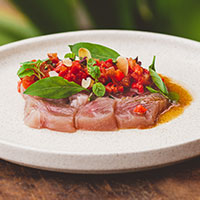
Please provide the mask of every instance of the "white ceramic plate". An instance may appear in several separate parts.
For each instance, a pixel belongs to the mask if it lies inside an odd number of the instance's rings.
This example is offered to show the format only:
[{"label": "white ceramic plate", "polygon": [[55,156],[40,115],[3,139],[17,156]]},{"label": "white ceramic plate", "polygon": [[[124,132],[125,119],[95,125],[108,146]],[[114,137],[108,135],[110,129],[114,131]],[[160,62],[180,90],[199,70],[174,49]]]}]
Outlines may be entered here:
[{"label": "white ceramic plate", "polygon": [[[172,163],[196,156],[200,154],[200,96],[199,87],[200,65],[200,43],[176,37],[158,34],[132,31],[102,31],[85,31],[65,33],[33,38],[10,44],[0,47],[0,67],[1,71],[0,76],[0,89],[1,93],[0,102],[0,158],[23,165],[38,168],[65,172],[88,173],[106,173],[128,171],[134,171],[143,169],[156,167]],[[24,125],[23,120],[24,101],[21,96],[17,93],[16,87],[18,79],[16,75],[20,62],[35,59],[41,59],[45,58],[48,52],[57,52],[62,59],[64,54],[69,51],[68,45],[81,41],[86,41],[105,45],[118,51],[121,55],[134,57],[138,56],[146,68],[152,61],[153,55],[157,56],[156,65],[159,72],[176,80],[191,92],[194,99],[191,105],[187,108],[183,114],[168,123],[162,124],[154,128],[142,130],[132,129],[113,132],[100,132],[78,131],[72,134],[57,132],[44,129],[40,130],[30,128]]]}]

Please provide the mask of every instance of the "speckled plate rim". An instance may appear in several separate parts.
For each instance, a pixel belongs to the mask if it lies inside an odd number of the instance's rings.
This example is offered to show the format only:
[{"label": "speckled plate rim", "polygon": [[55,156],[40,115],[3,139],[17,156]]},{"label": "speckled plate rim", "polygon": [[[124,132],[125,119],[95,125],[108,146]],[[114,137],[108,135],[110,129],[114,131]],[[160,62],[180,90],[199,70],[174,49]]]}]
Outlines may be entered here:
[{"label": "speckled plate rim", "polygon": [[[111,173],[129,171],[135,171],[152,168],[169,164],[200,155],[200,137],[195,138],[191,138],[181,142],[179,141],[169,145],[158,148],[156,147],[149,150],[144,149],[137,151],[117,152],[81,152],[59,151],[40,149],[35,148],[25,145],[20,145],[0,139],[0,158],[23,165],[31,167],[56,171],[80,173]],[[26,45],[37,42],[65,37],[71,37],[74,35],[79,35],[86,34],[90,35],[102,34],[111,35],[117,33],[121,35],[136,35],[151,38],[155,38],[159,40],[168,40],[171,42],[180,42],[184,45],[200,50],[200,44],[194,41],[173,36],[151,33],[135,31],[103,30],[94,30],[92,31],[84,31],[64,33],[45,36],[37,37],[5,45],[0,47],[0,52],[9,51],[22,45]],[[195,96],[194,101],[196,101],[200,98],[196,96],[195,89],[191,88],[193,96]],[[54,162],[51,161],[54,156]]]}]

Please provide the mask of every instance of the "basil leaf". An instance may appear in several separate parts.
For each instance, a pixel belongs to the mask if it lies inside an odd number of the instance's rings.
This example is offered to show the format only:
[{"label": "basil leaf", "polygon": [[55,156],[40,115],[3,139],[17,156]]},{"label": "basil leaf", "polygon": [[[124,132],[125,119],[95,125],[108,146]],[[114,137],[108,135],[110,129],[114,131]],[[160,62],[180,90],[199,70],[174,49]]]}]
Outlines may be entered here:
[{"label": "basil leaf", "polygon": [[75,60],[76,55],[74,54],[76,53],[68,53],[66,54],[65,54],[64,58],[70,58],[71,60]]},{"label": "basil leaf", "polygon": [[146,86],[147,90],[148,90],[152,93],[159,93],[159,91],[152,88],[153,87]]},{"label": "basil leaf", "polygon": [[168,92],[167,88],[161,77],[156,73],[155,66],[155,57],[156,59],[155,55],[153,58],[153,62],[152,63],[149,67],[150,76],[151,76],[153,83],[158,87],[159,91],[152,88],[148,86],[146,86],[147,90],[148,90],[153,93],[159,93],[163,95],[165,97],[171,100],[171,101],[175,101],[178,102],[179,98],[179,94],[178,94],[175,92]]},{"label": "basil leaf", "polygon": [[169,92],[168,96],[170,100],[177,102],[179,101],[180,97],[178,93],[174,92]]},{"label": "basil leaf", "polygon": [[152,63],[149,67],[149,69],[151,69],[155,71],[156,73],[155,66],[155,60],[156,56],[154,56],[153,59]]},{"label": "basil leaf", "polygon": [[95,83],[92,88],[93,93],[97,96],[99,97],[104,96],[105,92],[105,87],[102,83],[98,82],[99,83]]},{"label": "basil leaf", "polygon": [[61,77],[49,77],[37,81],[27,88],[24,92],[24,94],[27,94],[33,96],[37,96],[45,98],[54,99],[59,99],[68,97],[87,89],[82,87],[74,82],[70,82]]},{"label": "basil leaf", "polygon": [[166,95],[168,95],[168,91],[166,86],[164,82],[163,82],[161,78],[155,71],[150,68],[149,70],[151,78],[152,78],[152,80],[154,83],[161,91],[163,93]]},{"label": "basil leaf", "polygon": [[33,70],[25,70],[25,71],[21,73],[17,76],[19,76],[19,78],[24,78],[26,76],[31,77],[29,76],[35,75],[35,71]]},{"label": "basil leaf", "polygon": [[163,94],[162,92],[154,89],[148,86],[145,87],[152,93],[160,93],[161,94],[165,97],[171,100],[172,101],[178,102],[180,97],[179,98],[179,94],[175,92],[169,92],[168,95]]},{"label": "basil leaf", "polygon": [[105,61],[109,59],[110,58],[115,62],[118,56],[120,56],[120,54],[113,50],[107,47],[97,44],[91,43],[81,42],[73,45],[69,45],[71,51],[76,54],[77,57],[78,55],[78,51],[80,48],[84,48],[88,49],[91,54],[92,58],[100,59],[101,60]]},{"label": "basil leaf", "polygon": [[101,76],[101,72],[100,71],[99,66],[93,65],[97,62],[95,60],[90,58],[87,63],[88,72],[92,77],[93,78],[96,80]]},{"label": "basil leaf", "polygon": [[145,87],[152,93],[158,93],[162,94],[165,98],[169,99],[169,97],[159,90],[156,90],[151,87],[147,86]]}]

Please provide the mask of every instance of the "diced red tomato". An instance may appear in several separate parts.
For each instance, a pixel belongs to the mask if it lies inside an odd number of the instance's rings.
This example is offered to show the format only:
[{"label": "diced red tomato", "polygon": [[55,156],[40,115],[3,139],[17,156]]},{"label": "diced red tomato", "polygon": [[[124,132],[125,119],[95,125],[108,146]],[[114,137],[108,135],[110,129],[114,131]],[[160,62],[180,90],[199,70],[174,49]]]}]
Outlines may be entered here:
[{"label": "diced red tomato", "polygon": [[35,78],[34,74],[33,76],[30,77],[26,76],[22,79],[22,85],[24,88],[25,89],[26,89],[32,84],[36,81]]},{"label": "diced red tomato", "polygon": [[111,86],[112,90],[112,94],[113,92],[114,94],[118,92],[118,90],[117,86],[113,85]]},{"label": "diced red tomato", "polygon": [[107,59],[109,60],[105,61],[105,65],[108,67],[114,66],[113,65],[113,60],[111,59]]},{"label": "diced red tomato", "polygon": [[124,91],[124,87],[122,86],[118,86],[118,91],[122,93]]},{"label": "diced red tomato", "polygon": [[112,90],[110,86],[106,85],[105,87],[106,89],[107,94],[108,93],[112,93]]},{"label": "diced red tomato", "polygon": [[128,58],[128,60],[129,70],[133,70],[133,68],[136,64],[136,60],[131,58]]},{"label": "diced red tomato", "polygon": [[58,59],[57,53],[48,53],[48,55],[49,59],[53,62],[51,63],[58,63],[59,61],[59,57]]},{"label": "diced red tomato", "polygon": [[55,69],[53,70],[56,71],[58,73],[62,72],[68,69],[68,67],[66,67],[61,61],[59,62],[58,62]]},{"label": "diced red tomato", "polygon": [[[139,93],[143,93],[145,90],[145,86],[151,84],[152,82],[150,75],[148,70],[141,67],[137,59],[127,58],[128,64],[129,66],[128,75],[125,76],[123,72],[119,69],[117,67],[113,60],[109,59],[105,61],[100,61],[99,59],[95,59],[96,63],[100,70],[101,74],[98,81],[105,85],[106,91],[108,94],[122,93],[124,92],[124,89],[131,89],[129,88],[137,89]],[[56,71],[59,75],[69,81],[73,81],[80,85],[81,85],[82,79],[85,79],[90,76],[91,77],[86,66],[78,60],[72,61],[72,66],[68,67],[64,65],[62,61],[58,59],[57,53],[51,53],[47,55],[54,64],[55,65],[44,63],[45,68],[48,64],[49,65],[48,69],[40,69],[45,75],[43,78],[49,77],[48,73],[52,70]],[[21,83],[25,89],[38,79],[33,77],[24,77],[21,82]]]},{"label": "diced red tomato", "polygon": [[18,81],[17,89],[20,94],[21,91],[21,87],[22,81],[20,81],[22,80]]},{"label": "diced red tomato", "polygon": [[61,71],[59,74],[60,75],[58,76],[65,77],[68,72],[67,68],[66,70]]},{"label": "diced red tomato", "polygon": [[132,83],[132,86],[130,86],[134,89],[137,89],[139,93],[143,93],[144,91],[144,86],[140,83]]},{"label": "diced red tomato", "polygon": [[146,113],[147,109],[145,107],[140,104],[136,106],[133,110],[133,112],[140,114],[142,114]]},{"label": "diced red tomato", "polygon": [[126,76],[121,80],[121,84],[125,87],[130,87],[131,79],[130,81],[130,76]]},{"label": "diced red tomato", "polygon": [[136,64],[133,68],[133,70],[136,74],[141,75],[142,75],[143,71],[143,69],[140,65]]},{"label": "diced red tomato", "polygon": [[121,81],[125,76],[123,72],[118,69],[116,70],[115,71],[115,75],[114,76],[117,81]]},{"label": "diced red tomato", "polygon": [[71,73],[76,74],[80,71],[81,67],[80,63],[78,62],[80,61],[74,61],[71,68]]}]

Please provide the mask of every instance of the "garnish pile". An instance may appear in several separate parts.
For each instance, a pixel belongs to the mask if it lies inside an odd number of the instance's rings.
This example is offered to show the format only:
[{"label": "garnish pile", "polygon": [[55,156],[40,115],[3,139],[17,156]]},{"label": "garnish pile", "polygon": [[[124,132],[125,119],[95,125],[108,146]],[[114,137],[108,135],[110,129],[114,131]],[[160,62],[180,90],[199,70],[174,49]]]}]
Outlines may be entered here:
[{"label": "garnish pile", "polygon": [[24,94],[52,99],[57,99],[66,98],[83,91],[90,93],[90,100],[91,100],[97,97],[107,96],[112,97],[116,95],[131,93],[134,95],[143,93],[149,91],[153,93],[160,93],[171,101],[176,102],[179,100],[178,94],[174,92],[168,91],[163,79],[156,71],[155,66],[155,55],[152,63],[148,69],[143,68],[137,58],[134,59],[122,57],[119,53],[111,49],[101,45],[81,42],[73,45],[69,45],[71,52],[66,54],[62,61],[57,55],[57,53],[49,53],[47,60],[33,60],[22,63],[17,73],[20,79],[18,86],[18,91],[20,92],[21,85],[25,89]]}]

